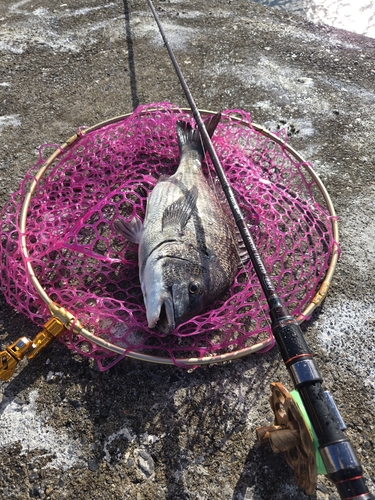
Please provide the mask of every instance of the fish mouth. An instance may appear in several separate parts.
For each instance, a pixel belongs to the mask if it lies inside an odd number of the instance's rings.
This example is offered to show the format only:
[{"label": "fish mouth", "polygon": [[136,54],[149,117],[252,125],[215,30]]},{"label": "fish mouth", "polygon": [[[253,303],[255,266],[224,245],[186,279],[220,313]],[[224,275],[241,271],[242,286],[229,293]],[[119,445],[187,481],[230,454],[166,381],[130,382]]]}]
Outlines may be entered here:
[{"label": "fish mouth", "polygon": [[171,309],[169,306],[169,301],[164,301],[160,309],[160,313],[159,318],[156,325],[157,327],[162,333],[167,334],[174,330],[175,326],[173,304],[171,304]]},{"label": "fish mouth", "polygon": [[172,298],[168,295],[160,298],[156,308],[152,313],[148,315],[148,327],[153,328],[157,327],[160,332],[164,334],[168,334],[175,329],[175,323],[173,302]]}]

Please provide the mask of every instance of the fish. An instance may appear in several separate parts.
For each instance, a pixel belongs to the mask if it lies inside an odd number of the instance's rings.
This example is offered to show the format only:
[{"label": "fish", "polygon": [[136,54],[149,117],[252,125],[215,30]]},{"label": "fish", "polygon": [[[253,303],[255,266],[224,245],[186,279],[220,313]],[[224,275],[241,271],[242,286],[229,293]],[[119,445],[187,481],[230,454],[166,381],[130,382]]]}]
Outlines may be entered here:
[{"label": "fish", "polygon": [[[118,219],[114,224],[116,231],[129,241],[138,244],[138,253],[139,275],[146,311],[147,322],[150,329],[155,328],[164,334],[169,334],[180,324],[196,316],[206,309],[229,289],[238,270],[239,260],[238,239],[234,220],[226,200],[220,200],[208,182],[202,170],[202,162],[204,154],[199,130],[185,121],[177,121],[176,126],[180,156],[179,166],[173,175],[160,177],[147,199],[145,217],[143,223],[137,216],[128,221]],[[212,136],[221,117],[219,113],[207,119],[205,123],[208,134]]]}]

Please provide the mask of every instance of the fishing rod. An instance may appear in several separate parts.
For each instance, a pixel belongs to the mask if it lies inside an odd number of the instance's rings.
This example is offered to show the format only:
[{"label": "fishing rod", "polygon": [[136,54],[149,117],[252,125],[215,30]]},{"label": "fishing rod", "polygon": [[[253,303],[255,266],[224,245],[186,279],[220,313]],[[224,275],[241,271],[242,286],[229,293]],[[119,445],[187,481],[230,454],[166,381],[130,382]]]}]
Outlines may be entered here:
[{"label": "fishing rod", "polygon": [[328,478],[335,484],[341,499],[348,500],[375,500],[374,496],[370,493],[363,476],[363,471],[350,440],[344,433],[336,412],[332,406],[322,386],[323,381],[298,322],[291,316],[279,297],[266,269],[252,237],[247,227],[245,220],[204,124],[197,107],[167,38],[157,13],[151,0],[147,0],[184,92],[203,141],[205,147],[209,154],[248,253],[268,303],[271,320],[271,329],[293,383],[301,398],[318,440],[320,454],[326,469]]}]

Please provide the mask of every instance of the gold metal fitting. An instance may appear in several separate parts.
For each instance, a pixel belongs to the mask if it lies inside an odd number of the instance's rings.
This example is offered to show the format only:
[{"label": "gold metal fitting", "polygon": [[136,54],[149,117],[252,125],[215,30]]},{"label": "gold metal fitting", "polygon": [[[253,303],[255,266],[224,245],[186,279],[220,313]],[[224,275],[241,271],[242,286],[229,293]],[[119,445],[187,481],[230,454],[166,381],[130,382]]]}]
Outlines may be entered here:
[{"label": "gold metal fitting", "polygon": [[32,341],[25,337],[21,337],[15,342],[9,345],[4,351],[0,352],[0,379],[4,381],[8,381],[12,376],[18,364],[29,350],[32,346]]},{"label": "gold metal fitting", "polygon": [[48,306],[51,314],[54,318],[60,321],[67,330],[72,330],[75,334],[79,334],[83,328],[83,326],[75,316],[63,307],[53,302],[51,302]]},{"label": "gold metal fitting", "polygon": [[38,333],[32,342],[32,348],[31,352],[27,354],[28,359],[33,359],[56,338],[57,338],[64,332],[65,328],[59,319],[55,318],[51,318],[44,326],[42,331]]},{"label": "gold metal fitting", "polygon": [[65,330],[63,323],[58,318],[52,318],[45,323],[42,331],[38,333],[32,341],[26,337],[22,337],[12,344],[9,345],[4,351],[0,352],[0,380],[7,381],[11,378],[18,364],[24,357],[26,354],[28,359],[33,359],[56,338],[60,336]]}]

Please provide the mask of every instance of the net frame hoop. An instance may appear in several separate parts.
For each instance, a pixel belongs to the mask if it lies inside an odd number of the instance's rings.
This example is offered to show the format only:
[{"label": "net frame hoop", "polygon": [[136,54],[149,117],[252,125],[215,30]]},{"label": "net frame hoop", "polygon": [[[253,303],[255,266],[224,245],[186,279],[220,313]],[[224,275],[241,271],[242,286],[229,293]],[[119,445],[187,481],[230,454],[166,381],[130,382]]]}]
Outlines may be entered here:
[{"label": "net frame hoop", "polygon": [[[20,249],[25,267],[30,281],[40,297],[47,306],[52,316],[61,319],[61,306],[54,303],[45,291],[36,276],[30,260],[27,246],[26,231],[27,214],[32,196],[39,182],[48,168],[55,160],[81,137],[100,128],[125,119],[134,113],[127,113],[99,123],[93,126],[80,130],[61,145],[44,161],[41,167],[35,175],[25,195],[19,218],[19,226],[21,235],[20,244]],[[261,126],[251,122],[251,127],[264,136],[275,142],[302,165],[311,177],[323,197],[328,209],[334,243],[331,255],[330,263],[323,282],[311,302],[297,318],[298,323],[301,323],[309,317],[326,296],[336,267],[339,255],[339,236],[336,212],[330,197],[322,181],[309,164],[298,152],[280,137]],[[79,321],[75,321],[75,316],[68,312],[64,317],[69,319],[69,328],[97,346],[126,357],[158,364],[173,365],[175,364],[171,358],[141,353],[123,348],[98,337],[80,325]],[[273,338],[269,337],[251,346],[236,351],[218,355],[175,359],[179,364],[190,366],[204,365],[237,359],[252,353],[267,349],[273,345]],[[230,115],[226,118],[237,122],[241,125],[250,128],[250,124],[235,115]],[[203,116],[216,114],[215,112],[204,110],[200,111]],[[191,109],[181,108],[182,111],[192,115]],[[144,112],[148,113],[159,110],[151,107]],[[177,108],[171,111],[180,112]]]}]

